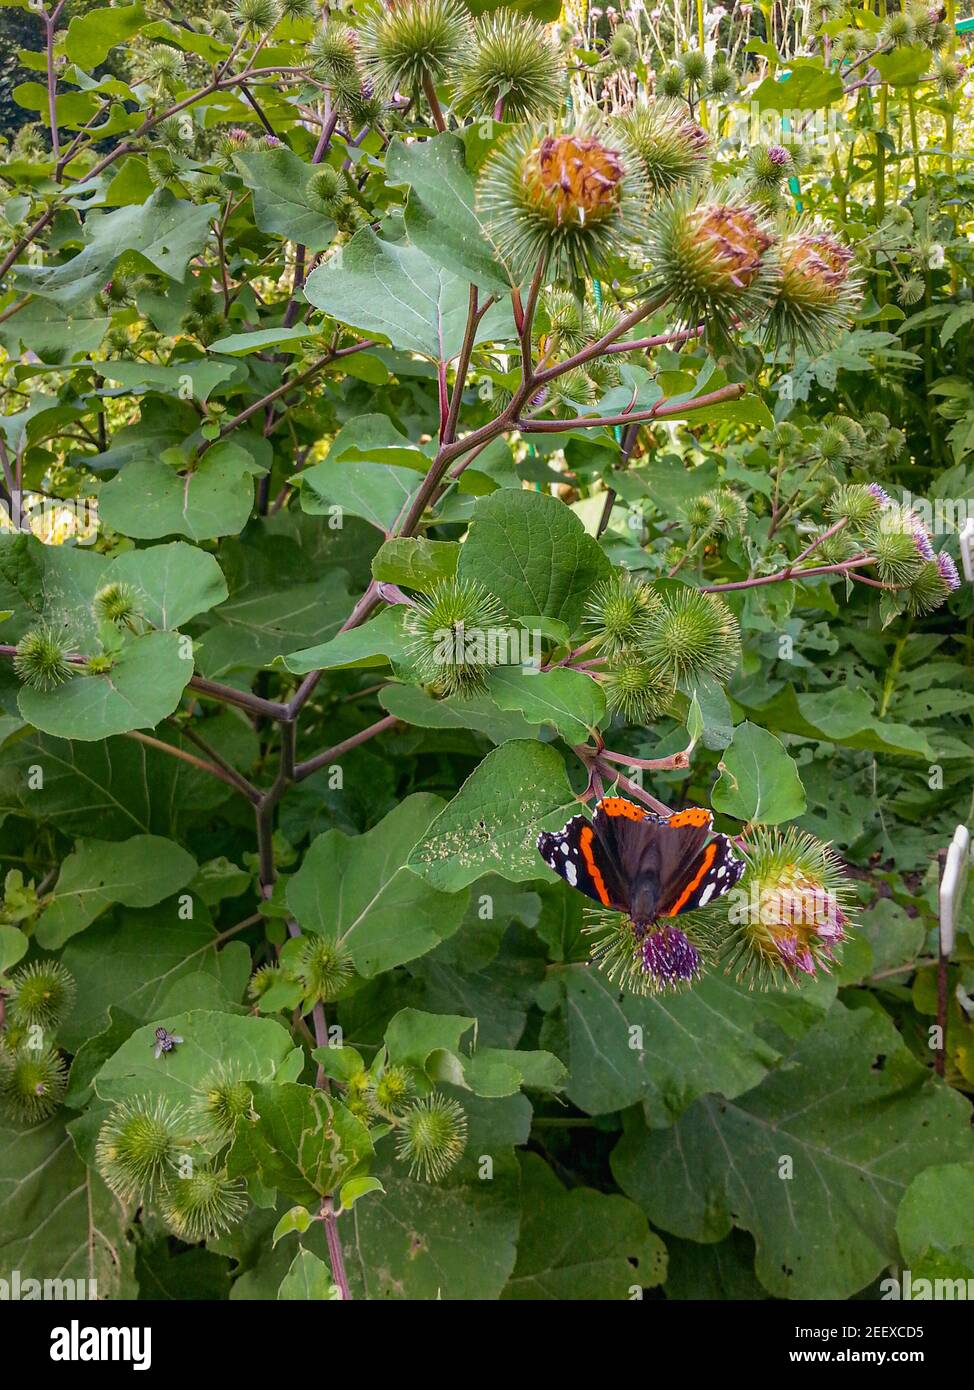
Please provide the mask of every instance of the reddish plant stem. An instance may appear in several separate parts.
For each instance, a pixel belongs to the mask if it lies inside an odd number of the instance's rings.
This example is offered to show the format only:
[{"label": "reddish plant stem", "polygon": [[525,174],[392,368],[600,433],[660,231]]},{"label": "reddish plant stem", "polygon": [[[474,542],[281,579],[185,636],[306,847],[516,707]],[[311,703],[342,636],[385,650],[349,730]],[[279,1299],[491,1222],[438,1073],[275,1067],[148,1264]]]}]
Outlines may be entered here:
[{"label": "reddish plant stem", "polygon": [[54,36],[57,23],[66,0],[60,0],[50,15],[44,15],[45,37],[48,108],[51,131],[51,140],[52,154],[56,165],[60,155],[58,127],[56,108],[56,91],[57,81],[55,69],[54,46]]},{"label": "reddish plant stem", "polygon": [[221,768],[247,798],[255,802],[260,798],[260,791],[226,759],[200,736],[190,724],[180,724],[173,720],[169,720],[182,736],[199,748],[208,761]]},{"label": "reddish plant stem", "polygon": [[[331,363],[376,345],[374,340],[365,339],[347,347],[339,349],[331,349],[313,362],[305,371],[277,388],[246,408],[228,422],[220,431],[219,439],[223,438],[262,410],[271,405],[283,396],[304,385]],[[206,451],[215,441],[206,441],[200,448],[200,454]]]},{"label": "reddish plant stem", "polygon": [[224,782],[235,790],[242,792],[254,803],[259,799],[259,793],[253,788],[241,786],[242,779],[237,775],[232,776],[221,767],[175,746],[137,730],[127,731],[125,736],[169,755]]},{"label": "reddish plant stem", "polygon": [[822,544],[843,529],[848,523],[848,518],[843,517],[826,530],[815,537],[812,541],[795,559],[792,563],[792,568],[798,565],[810,555]]},{"label": "reddish plant stem", "polygon": [[604,761],[600,755],[592,760],[591,766],[608,780],[615,781],[630,795],[650,806],[657,813],[664,816],[671,814],[671,808],[645,791],[636,783],[622,774],[610,762]]},{"label": "reddish plant stem", "polygon": [[614,763],[626,765],[646,770],[667,770],[684,769],[689,766],[691,754],[695,745],[692,741],[687,747],[672,754],[656,759],[644,759],[603,749],[597,756],[601,759]]},{"label": "reddish plant stem", "polygon": [[524,433],[558,433],[568,429],[606,427],[642,422],[681,415],[725,401],[737,399],[744,394],[747,388],[745,383],[734,383],[686,402],[674,402],[664,399],[648,410],[601,417],[576,417],[568,419],[549,421],[518,420],[517,427]]},{"label": "reddish plant stem", "polygon": [[[322,1199],[319,1215],[325,1229],[329,1258],[333,1279],[339,1289],[343,1301],[351,1301],[351,1295],[345,1268],[343,1253],[332,1196],[326,1194]],[[327,1030],[327,1022],[323,1005],[320,1001],[313,1007],[312,1016],[316,1048],[330,1047]],[[330,1093],[330,1081],[320,1061],[317,1068],[315,1084],[317,1089]],[[285,924],[292,939],[302,936],[301,928],[292,918]]]},{"label": "reddish plant stem", "polygon": [[434,124],[439,133],[445,132],[448,128],[431,78],[427,72],[423,79],[423,90],[429,105]]},{"label": "reddish plant stem", "polygon": [[705,325],[701,324],[696,327],[670,332],[647,338],[612,343],[605,350],[604,355],[633,351],[650,350],[656,347],[678,342],[685,342],[692,338],[701,336],[705,329]]},{"label": "reddish plant stem", "polygon": [[372,738],[394,727],[399,722],[395,716],[388,715],[373,724],[326,750],[303,762],[297,764],[294,770],[294,781],[301,781]]},{"label": "reddish plant stem", "polygon": [[324,1223],[333,1277],[344,1301],[351,1301],[351,1295],[344,1264],[343,1253],[337,1226],[332,1196],[324,1196],[321,1207],[321,1216]]},{"label": "reddish plant stem", "polygon": [[793,578],[800,579],[835,573],[844,573],[861,566],[874,563],[874,558],[868,555],[860,555],[849,560],[829,565],[824,565],[796,571],[793,564],[771,575],[753,576],[745,580],[702,586],[702,592],[722,592],[752,588]]},{"label": "reddish plant stem", "polygon": [[462,401],[462,397],[477,330],[480,321],[486,308],[482,312],[478,307],[478,291],[476,285],[471,285],[469,289],[468,314],[460,354],[458,359],[453,391],[445,421],[441,433],[441,443],[451,443],[455,437]]}]

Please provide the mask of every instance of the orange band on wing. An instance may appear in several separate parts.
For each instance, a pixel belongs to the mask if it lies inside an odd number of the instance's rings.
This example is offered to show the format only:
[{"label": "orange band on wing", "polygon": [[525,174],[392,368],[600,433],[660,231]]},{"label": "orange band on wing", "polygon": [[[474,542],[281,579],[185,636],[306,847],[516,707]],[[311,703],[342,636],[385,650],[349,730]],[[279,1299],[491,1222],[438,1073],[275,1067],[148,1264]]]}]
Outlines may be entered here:
[{"label": "orange band on wing", "polygon": [[710,811],[700,807],[692,807],[682,811],[671,814],[667,819],[667,825],[672,828],[688,826],[703,828],[711,823],[712,817]]},{"label": "orange band on wing", "polygon": [[671,909],[667,910],[663,915],[670,916],[677,915],[699,885],[714,862],[719,842],[714,839],[706,848],[700,868],[694,878],[686,887]]},{"label": "orange band on wing", "polygon": [[647,819],[647,814],[633,803],[624,798],[610,797],[601,800],[598,804],[598,809],[611,817],[622,817],[635,821],[643,821]]},{"label": "orange band on wing", "polygon": [[585,826],[581,831],[579,837],[579,844],[588,871],[601,901],[606,906],[610,905],[610,898],[600,871],[597,866],[591,849],[594,834],[590,826]]}]

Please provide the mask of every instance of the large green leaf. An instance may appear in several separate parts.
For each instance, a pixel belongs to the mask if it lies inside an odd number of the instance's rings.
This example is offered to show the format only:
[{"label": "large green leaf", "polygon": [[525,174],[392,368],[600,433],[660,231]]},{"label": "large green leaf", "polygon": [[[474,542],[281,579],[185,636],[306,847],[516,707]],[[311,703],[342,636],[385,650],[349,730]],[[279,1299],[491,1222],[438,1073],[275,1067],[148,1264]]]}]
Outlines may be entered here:
[{"label": "large green leaf", "polygon": [[796,693],[792,686],[786,684],[770,702],[762,706],[745,705],[766,727],[812,739],[877,752],[910,754],[932,760],[933,754],[924,731],[910,726],[877,719],[869,694],[863,689],[837,689],[826,692]]},{"label": "large green leaf", "polygon": [[[124,1101],[142,1096],[161,1096],[178,1103],[191,1103],[204,1085],[232,1064],[235,1078],[250,1081],[292,1080],[302,1063],[302,1053],[295,1049],[287,1030],[271,1019],[200,1009],[158,1019],[136,1031],[106,1062],[95,1079],[96,1094],[106,1101]],[[183,1039],[172,1051],[156,1059],[154,1054],[156,1025]]]},{"label": "large green leaf", "polygon": [[119,843],[92,839],[78,841],[75,851],[64,860],[54,890],[37,926],[36,935],[38,943],[48,950],[58,949],[72,936],[83,930],[113,903],[138,908],[150,907],[183,889],[197,873],[196,860],[176,842],[144,834]]},{"label": "large green leaf", "polygon": [[[486,1101],[458,1092],[470,1126],[466,1149],[457,1167],[436,1186],[408,1175],[407,1168],[385,1152],[371,1170],[382,1182],[384,1191],[356,1204],[351,1214],[346,1264],[354,1295],[376,1301],[387,1299],[452,1300],[497,1299],[514,1269],[521,1207],[519,1198],[520,1174],[512,1146],[527,1142],[532,1112],[524,1096]],[[485,1179],[484,1157],[490,1160],[489,1180]]]},{"label": "large green leaf", "polygon": [[430,466],[431,457],[410,441],[387,416],[379,414],[358,415],[344,425],[330,444],[327,457],[333,462],[345,461],[382,463],[410,468],[425,474]]},{"label": "large green leaf", "polygon": [[936,1273],[966,1278],[974,1277],[974,1162],[937,1165],[927,1169],[914,1178],[903,1197],[896,1218],[896,1231],[904,1263],[916,1275],[920,1269],[929,1266]]},{"label": "large green leaf", "polygon": [[193,660],[185,653],[181,637],[176,633],[152,632],[129,642],[106,674],[79,673],[55,691],[43,692],[24,686],[18,700],[23,718],[40,730],[59,738],[93,741],[136,729],[153,728],[175,710],[185,687],[193,675]]},{"label": "large green leaf", "polygon": [[34,537],[21,533],[0,535],[0,606],[13,613],[4,641],[15,641],[41,619],[58,630],[75,650],[87,654],[99,649],[92,619],[91,604],[104,575],[106,558],[86,548],[69,546],[46,546]]},{"label": "large green leaf", "polygon": [[102,578],[102,583],[124,582],[132,586],[138,594],[145,618],[157,628],[174,629],[221,603],[227,596],[227,585],[216,559],[205,551],[181,542],[122,552],[108,566]]},{"label": "large green leaf", "polygon": [[64,41],[64,48],[68,58],[87,71],[91,71],[103,62],[110,49],[130,38],[146,23],[146,13],[141,3],[113,8],[99,8],[71,18]]},{"label": "large green leaf", "polygon": [[565,1188],[545,1162],[535,1153],[521,1155],[523,1213],[515,1269],[501,1296],[506,1299],[541,1301],[571,1301],[633,1299],[634,1291],[662,1284],[666,1274],[666,1250],[660,1238],[650,1231],[644,1214],[634,1203],[616,1195],[607,1195],[586,1187]]},{"label": "large green leaf", "polygon": [[779,740],[759,726],[745,722],[735,728],[733,738],[720,763],[720,776],[713,790],[712,803],[715,809],[753,824],[779,824],[799,817],[806,810],[806,799],[796,765]]},{"label": "large green leaf", "polygon": [[561,1006],[544,1030],[541,1043],[560,1053],[569,1067],[568,1097],[581,1109],[597,1115],[642,1103],[648,1124],[662,1127],[674,1121],[697,1097],[711,1090],[733,1098],[754,1086],[787,1055],[794,1041],[820,1022],[836,991],[831,982],[807,984],[802,990],[756,995],[723,976],[712,974],[691,990],[673,996],[641,997],[622,992],[600,972],[585,964],[571,964],[556,974]]},{"label": "large green leaf", "polygon": [[[0,814],[8,810],[49,824],[66,835],[85,835],[95,824],[102,838],[125,839],[135,833],[172,834],[181,816],[218,806],[231,793],[225,785],[178,759],[123,736],[96,742],[62,740],[32,733],[9,746],[0,762]],[[205,721],[206,736],[235,758],[240,732],[247,738],[247,730],[234,715]],[[177,734],[160,731],[160,737],[183,747]],[[236,737],[224,737],[225,730]]]},{"label": "large green leaf", "polygon": [[706,1242],[723,1239],[734,1224],[751,1232],[756,1242],[755,1269],[762,1283],[775,1297],[840,1299],[852,1296],[898,1258],[895,1223],[898,1206],[910,1182],[930,1164],[970,1160],[974,1151],[967,1102],[934,1078],[909,1053],[892,1024],[873,1009],[847,1010],[836,1004],[825,1021],[801,1040],[785,1064],[750,1093],[736,1100],[712,1096],[697,1100],[672,1130],[650,1131],[634,1111],[611,1162],[620,1187],[641,1204],[654,1225],[683,1237]]},{"label": "large green leaf", "polygon": [[824,71],[820,60],[796,59],[792,63],[787,81],[780,81],[770,76],[763,81],[753,94],[760,110],[773,110],[779,112],[802,112],[828,107],[842,98],[842,80],[838,73]]},{"label": "large green leaf", "polygon": [[386,176],[389,183],[409,184],[410,192],[405,217],[406,228],[412,242],[438,264],[478,285],[485,291],[502,294],[511,292],[512,278],[495,256],[484,222],[475,210],[474,181],[466,166],[464,144],[457,134],[444,133],[429,141],[408,143],[395,139],[386,156]]},{"label": "large green leaf", "polygon": [[873,64],[883,80],[893,86],[914,86],[924,77],[931,65],[930,49],[923,45],[898,47],[891,52],[876,54],[872,60]]},{"label": "large green leaf", "polygon": [[[398,1011],[389,1023],[384,1039],[390,1064],[409,1066],[425,1072],[431,1081],[451,1083],[486,1098],[498,1098],[515,1094],[522,1088],[556,1091],[564,1087],[566,1075],[563,1065],[550,1053],[543,1051],[524,1051],[511,1048],[477,1047],[469,1054],[462,1049],[461,1040],[478,1022],[474,1017],[433,1014],[410,1008]],[[329,1049],[319,1049],[315,1054],[327,1069]]]},{"label": "large green leaf", "polygon": [[[148,910],[121,910],[104,918],[70,941],[61,959],[78,984],[76,1001],[58,1036],[72,1050],[107,1026],[110,1009],[124,1009],[139,1025],[189,1005],[188,991],[180,1003],[180,981],[192,987],[199,999],[204,982],[212,982],[214,1000],[222,997],[228,1009],[240,999],[250,973],[250,950],[241,942],[218,943],[218,935],[197,901],[191,918],[178,910],[175,900],[167,900]],[[111,961],[111,970],[105,970],[105,961]]]},{"label": "large green leaf", "polygon": [[116,268],[136,272],[157,272],[181,283],[191,258],[199,252],[205,242],[211,218],[219,211],[214,204],[196,205],[176,198],[167,190],[158,190],[142,205],[125,206],[113,212],[89,214],[85,224],[86,245],[75,257],[59,265],[19,267],[18,278],[32,291],[66,306],[80,303],[101,289]]},{"label": "large green leaf", "polygon": [[543,672],[524,667],[512,666],[494,669],[489,680],[489,693],[501,709],[520,711],[529,721],[551,725],[569,744],[587,743],[605,715],[605,699],[599,684],[588,675],[563,668]]},{"label": "large green leaf", "polygon": [[309,196],[307,185],[315,167],[304,163],[286,146],[269,150],[240,153],[235,156],[235,162],[242,171],[245,184],[253,190],[254,218],[259,230],[278,235],[304,245],[312,252],[321,251],[330,245],[335,232],[335,222],[322,212],[318,202]]},{"label": "large green leaf", "polygon": [[337,633],[352,605],[344,572],[335,571],[309,583],[292,585],[267,581],[243,584],[213,612],[213,624],[197,645],[197,664],[206,675],[217,678],[235,669],[249,669],[271,664],[281,653],[299,644],[326,641]]},{"label": "large green leaf", "polygon": [[540,830],[558,828],[577,807],[561,756],[552,747],[516,739],[493,750],[474,771],[448,806],[435,818],[410,855],[409,864],[433,886],[454,893],[490,870],[513,882],[545,877],[546,871],[536,846]]},{"label": "large green leaf", "polygon": [[235,1175],[259,1176],[265,1187],[275,1190],[288,1200],[318,1209],[322,1197],[337,1190],[351,1173],[374,1152],[366,1125],[326,1092],[303,1084],[262,1084],[253,1088],[253,1106],[257,1119],[241,1123],[228,1158],[228,1172]]},{"label": "large green leaf", "polygon": [[379,581],[401,585],[428,593],[439,581],[452,578],[456,572],[460,551],[458,543],[406,537],[385,541],[372,560],[372,575]]},{"label": "large green leaf", "polygon": [[529,724],[519,713],[503,711],[490,695],[476,695],[465,698],[435,698],[418,686],[390,684],[379,693],[379,701],[383,708],[406,723],[432,729],[465,729],[483,733],[497,745],[509,740],[536,738],[540,732],[539,726]]},{"label": "large green leaf", "polygon": [[100,492],[99,507],[103,521],[126,535],[141,539],[155,539],[179,534],[200,541],[238,533],[250,516],[254,495],[253,475],[261,471],[249,453],[233,443],[222,443],[207,451],[197,463],[182,471],[153,457],[131,462]]},{"label": "large green leaf", "polygon": [[330,456],[325,461],[307,468],[299,475],[302,508],[309,513],[335,515],[341,512],[361,518],[385,533],[389,531],[420,486],[422,478],[412,469],[370,462],[334,461]]},{"label": "large green leaf", "polygon": [[226,390],[230,384],[239,385],[246,379],[246,372],[241,364],[199,357],[164,366],[141,361],[111,361],[99,365],[106,380],[117,383],[126,391],[138,395],[151,391],[182,396],[180,392],[188,392],[192,399],[204,404],[211,394],[219,388]]},{"label": "large green leaf", "polygon": [[44,301],[37,300],[0,325],[0,343],[15,357],[22,351],[33,351],[43,362],[60,363],[79,355],[93,353],[98,349],[111,320],[85,305],[73,314]]},{"label": "large green leaf", "polygon": [[443,804],[440,798],[422,792],[407,798],[372,830],[353,839],[333,830],[315,839],[301,867],[287,885],[288,906],[304,929],[343,943],[360,975],[372,976],[424,953],[458,928],[466,906],[466,894],[440,892],[406,867],[412,848]]},{"label": "large green leaf", "polygon": [[405,611],[401,604],[382,612],[375,618],[360,626],[338,634],[330,640],[318,646],[289,653],[279,660],[288,670],[298,675],[317,670],[329,670],[350,667],[386,666],[391,660],[402,661],[406,660],[408,640],[403,630]]},{"label": "large green leaf", "polygon": [[[415,246],[381,240],[369,227],[358,231],[341,251],[311,272],[304,289],[309,302],[341,322],[387,338],[392,345],[434,360],[449,361],[459,354],[469,311],[469,283],[444,268]],[[478,326],[477,341],[513,337],[513,325],[508,307],[498,305],[489,310]]]},{"label": "large green leaf", "polygon": [[573,628],[579,621],[586,600],[593,586],[609,572],[609,562],[595,540],[587,534],[580,520],[557,498],[534,492],[501,489],[480,500],[474,508],[469,537],[462,549],[458,570],[461,578],[478,580],[501,601],[509,615],[534,614],[561,620]]},{"label": "large green leaf", "polygon": [[311,1251],[301,1249],[295,1257],[287,1274],[281,1283],[278,1293],[278,1300],[319,1301],[333,1301],[341,1298],[340,1292],[334,1284],[329,1267]]},{"label": "large green leaf", "polygon": [[[31,1129],[19,1130],[0,1122],[0,1266],[7,1281],[16,1269],[22,1280],[86,1281],[83,1290],[63,1284],[53,1286],[48,1298],[134,1298],[136,1290],[133,1274],[134,1248],[127,1235],[129,1213],[79,1157],[61,1118],[55,1117]],[[91,1290],[87,1281],[95,1280],[96,1290]],[[20,1297],[30,1296],[25,1288]]]}]

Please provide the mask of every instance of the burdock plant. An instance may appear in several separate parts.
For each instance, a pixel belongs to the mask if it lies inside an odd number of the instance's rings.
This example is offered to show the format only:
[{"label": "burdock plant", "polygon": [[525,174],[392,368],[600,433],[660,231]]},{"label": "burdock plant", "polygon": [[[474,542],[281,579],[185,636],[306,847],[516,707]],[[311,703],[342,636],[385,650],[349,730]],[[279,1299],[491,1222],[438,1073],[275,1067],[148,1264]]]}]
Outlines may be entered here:
[{"label": "burdock plant", "polygon": [[794,231],[783,238],[778,249],[780,276],[768,323],[768,336],[774,341],[801,348],[811,354],[826,349],[851,322],[860,298],[860,284],[852,269],[853,252],[829,232],[811,229]]},{"label": "burdock plant", "polygon": [[456,91],[456,109],[462,113],[492,113],[512,121],[541,116],[561,106],[565,80],[560,58],[542,26],[512,13],[504,12],[482,18],[477,25],[474,49],[462,68]]},{"label": "burdock plant", "polygon": [[54,1029],[70,1011],[75,997],[75,982],[73,977],[58,961],[34,962],[12,973],[7,992],[10,1016],[18,1026]]},{"label": "burdock plant", "polygon": [[627,723],[638,725],[651,723],[669,711],[676,691],[676,683],[672,672],[660,661],[649,658],[637,648],[625,648],[615,653],[610,669],[599,677],[609,712],[623,717]]},{"label": "burdock plant", "polygon": [[586,909],[583,933],[590,938],[591,960],[615,986],[638,996],[655,996],[682,991],[692,986],[715,960],[719,944],[726,929],[726,920],[722,903],[717,903],[716,910],[688,912],[671,921],[661,919],[647,928],[637,930],[624,913]]},{"label": "burdock plant", "polygon": [[612,256],[622,256],[639,245],[647,185],[642,167],[617,128],[610,127],[598,114],[590,114],[575,124],[522,125],[507,135],[488,159],[478,184],[477,201],[498,252],[516,275],[528,273],[538,262],[547,262],[551,275],[597,273]]},{"label": "burdock plant", "polygon": [[124,1200],[150,1196],[163,1186],[173,1170],[181,1151],[185,1112],[163,1097],[155,1098],[139,1097],[116,1106],[101,1127],[96,1145],[96,1163],[103,1179],[115,1195]]},{"label": "burdock plant", "polygon": [[765,988],[785,980],[829,970],[837,947],[846,937],[850,911],[850,886],[833,851],[812,836],[791,826],[785,831],[759,829],[743,849],[749,866],[739,887],[728,896],[728,909],[731,931],[726,941],[729,966],[742,979]]},{"label": "burdock plant", "polygon": [[666,589],[662,594],[660,607],[652,616],[649,634],[642,644],[644,654],[658,666],[671,672],[675,680],[686,683],[708,674],[718,681],[725,681],[733,674],[740,658],[740,632],[737,620],[720,596],[687,587]]},{"label": "burdock plant", "polygon": [[76,668],[68,659],[69,648],[63,635],[50,625],[42,624],[26,632],[17,645],[13,663],[15,672],[26,685],[41,692],[49,692],[57,689],[76,674]]},{"label": "burdock plant", "polygon": [[359,46],[357,32],[340,19],[332,18],[315,36],[310,45],[310,54],[314,67],[321,77],[330,83],[355,81],[359,80]]},{"label": "burdock plant", "polygon": [[478,580],[453,579],[440,581],[429,595],[421,596],[407,614],[404,626],[410,638],[408,656],[421,680],[440,694],[466,696],[485,690],[493,635],[503,628],[507,619],[502,606]]},{"label": "burdock plant", "polygon": [[651,194],[657,198],[702,176],[708,168],[710,143],[707,133],[691,119],[682,103],[665,100],[640,101],[616,120],[623,138],[639,160]]},{"label": "burdock plant", "polygon": [[175,1235],[189,1243],[195,1243],[229,1229],[241,1219],[247,1208],[243,1179],[231,1178],[220,1168],[196,1165],[187,1177],[170,1177],[160,1196],[159,1206],[164,1219]]},{"label": "burdock plant", "polygon": [[65,1092],[67,1080],[67,1068],[59,1051],[53,1045],[35,1049],[25,1042],[16,1045],[11,1042],[0,1042],[0,1101],[9,1115],[18,1123],[31,1126],[39,1123],[53,1114],[60,1104]]},{"label": "burdock plant", "polygon": [[455,0],[405,0],[388,9],[381,3],[373,4],[364,17],[359,33],[363,65],[376,90],[389,98],[397,92],[410,96],[425,92],[429,98],[436,85],[467,66],[473,45],[473,25],[464,7]]},{"label": "burdock plant", "polygon": [[583,621],[596,640],[600,652],[611,657],[639,644],[649,636],[651,629],[651,618],[660,608],[660,599],[650,585],[621,569],[595,587],[586,602]]},{"label": "burdock plant", "polygon": [[774,252],[776,239],[766,216],[757,206],[733,193],[723,194],[692,189],[678,192],[669,200],[656,205],[650,217],[647,238],[647,252],[654,291],[664,294],[673,304],[681,321],[692,327],[705,322],[708,333],[722,343],[728,342],[735,324],[765,317],[774,300],[780,277]]},{"label": "burdock plant", "polygon": [[400,1119],[397,1131],[397,1157],[409,1165],[410,1174],[427,1182],[439,1181],[455,1167],[466,1147],[467,1125],[465,1112],[459,1103],[436,1092],[410,1106]]}]

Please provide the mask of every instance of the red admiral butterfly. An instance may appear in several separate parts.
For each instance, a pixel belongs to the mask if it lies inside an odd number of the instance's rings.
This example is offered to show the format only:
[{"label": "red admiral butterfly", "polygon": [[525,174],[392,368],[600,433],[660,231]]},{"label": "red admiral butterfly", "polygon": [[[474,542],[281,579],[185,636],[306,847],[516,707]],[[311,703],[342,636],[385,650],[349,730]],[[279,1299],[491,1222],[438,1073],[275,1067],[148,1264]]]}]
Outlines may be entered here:
[{"label": "red admiral butterfly", "polygon": [[711,836],[713,819],[711,811],[696,806],[662,817],[621,797],[606,797],[597,802],[591,822],[583,814],[572,817],[560,832],[542,832],[536,844],[545,863],[570,884],[602,906],[628,914],[640,937],[661,918],[671,918],[721,897],[740,880],[746,866],[734,853],[730,839],[722,833]]}]

